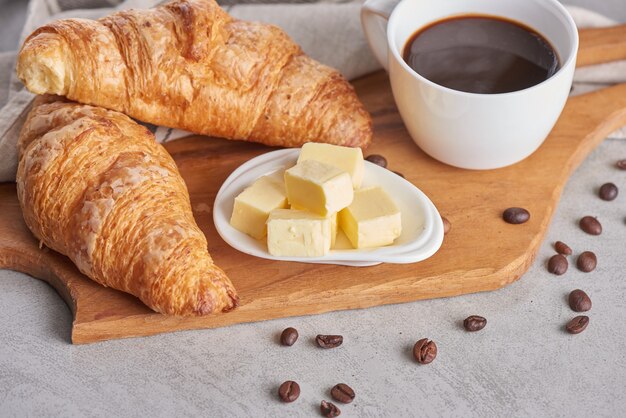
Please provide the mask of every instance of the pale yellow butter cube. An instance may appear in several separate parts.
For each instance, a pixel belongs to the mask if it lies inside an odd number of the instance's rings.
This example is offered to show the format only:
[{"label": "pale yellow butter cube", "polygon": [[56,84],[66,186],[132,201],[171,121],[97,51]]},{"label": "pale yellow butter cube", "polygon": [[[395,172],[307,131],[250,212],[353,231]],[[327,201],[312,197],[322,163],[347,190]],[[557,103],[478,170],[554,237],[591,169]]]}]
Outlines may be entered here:
[{"label": "pale yellow butter cube", "polygon": [[324,256],[330,251],[331,243],[331,222],[329,218],[317,215],[307,211],[288,209],[275,209],[270,214],[267,223],[267,243],[270,254],[277,256],[311,257]]},{"label": "pale yellow butter cube", "polygon": [[308,160],[314,160],[335,166],[342,170],[347,172],[351,177],[352,183],[354,188],[361,188],[365,170],[362,150],[359,148],[346,147],[321,143],[314,143],[310,142],[303,145],[298,159],[298,163]]},{"label": "pale yellow butter cube", "polygon": [[260,178],[235,198],[234,207],[230,222],[234,228],[257,239],[262,239],[266,234],[266,223],[270,213],[272,210],[287,207],[287,198],[285,188],[280,175],[275,174],[266,176]]},{"label": "pale yellow butter cube", "polygon": [[330,213],[336,212],[348,206],[352,201],[354,195],[351,178],[348,173],[334,166],[313,160],[306,160],[285,171],[285,184],[289,203],[293,206],[304,208],[310,211],[324,216]]},{"label": "pale yellow butter cube", "polygon": [[339,212],[339,224],[355,249],[390,245],[401,233],[401,213],[387,193],[379,186],[355,191],[354,199],[351,205]]},{"label": "pale yellow butter cube", "polygon": [[[331,247],[332,249],[335,245],[338,229],[338,212],[334,212],[336,213],[331,213],[326,215],[326,219],[327,218],[330,220],[331,224]],[[291,205],[291,209],[300,210],[306,210],[305,208],[299,207],[296,205]]]}]

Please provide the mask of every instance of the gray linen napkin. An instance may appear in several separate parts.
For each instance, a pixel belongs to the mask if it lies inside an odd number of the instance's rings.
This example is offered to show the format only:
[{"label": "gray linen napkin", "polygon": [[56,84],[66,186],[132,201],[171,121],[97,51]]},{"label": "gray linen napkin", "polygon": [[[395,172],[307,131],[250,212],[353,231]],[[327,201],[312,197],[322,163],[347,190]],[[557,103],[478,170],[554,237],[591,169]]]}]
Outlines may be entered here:
[{"label": "gray linen napkin", "polygon": [[[226,0],[220,2],[233,17],[276,24],[284,29],[311,57],[340,70],[349,80],[380,68],[370,52],[361,30],[359,16],[362,0],[284,0],[289,4],[279,3],[274,0],[249,0],[243,3],[236,0]],[[14,181],[17,162],[16,142],[33,95],[26,91],[14,75],[15,57],[14,53],[0,53],[0,107],[0,162],[0,181]],[[52,20],[70,17],[97,18],[117,10],[131,8],[149,8],[165,1],[162,0],[31,0],[20,42],[36,28]],[[626,82],[626,61],[579,70],[576,75],[574,93],[585,92],[615,83]],[[600,27],[616,24],[610,19],[587,10],[570,6],[570,11],[579,27]],[[187,132],[159,127],[155,131],[156,139],[162,142],[186,136]],[[612,136],[626,137],[626,129]]]}]

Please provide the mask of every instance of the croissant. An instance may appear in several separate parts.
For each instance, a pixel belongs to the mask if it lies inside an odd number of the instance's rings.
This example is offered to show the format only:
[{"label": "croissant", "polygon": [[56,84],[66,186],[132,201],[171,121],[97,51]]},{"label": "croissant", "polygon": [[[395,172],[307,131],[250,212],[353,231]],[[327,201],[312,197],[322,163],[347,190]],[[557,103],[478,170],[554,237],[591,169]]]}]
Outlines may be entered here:
[{"label": "croissant", "polygon": [[117,112],[91,106],[59,101],[49,97],[37,99],[21,131],[18,146],[20,156],[17,175],[17,191],[26,224],[37,238],[48,247],[68,256],[82,273],[99,283],[134,295],[155,311],[176,315],[200,315],[230,310],[239,303],[233,286],[224,272],[214,264],[208,252],[206,239],[194,220],[186,187],[173,160],[148,129]]},{"label": "croissant", "polygon": [[39,28],[26,39],[19,54],[16,73],[32,93],[62,95],[72,100],[119,111],[144,122],[186,130],[205,135],[258,142],[273,146],[296,147],[310,141],[365,147],[370,143],[372,135],[371,118],[358,99],[352,87],[338,72],[311,59],[279,27],[233,19],[212,0],[176,0],[154,9],[121,11],[98,20],[68,19],[57,21]]}]

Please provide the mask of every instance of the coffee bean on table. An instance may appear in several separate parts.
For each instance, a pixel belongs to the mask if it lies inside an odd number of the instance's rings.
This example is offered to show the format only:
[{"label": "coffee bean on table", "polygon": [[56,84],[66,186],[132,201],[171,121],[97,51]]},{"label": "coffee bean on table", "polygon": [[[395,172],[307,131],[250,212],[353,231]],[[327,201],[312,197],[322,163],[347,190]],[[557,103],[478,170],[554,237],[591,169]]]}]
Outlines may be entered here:
[{"label": "coffee bean on table", "polygon": [[340,409],[335,405],[333,403],[323,400],[321,401],[320,410],[321,414],[325,417],[329,418],[338,417],[341,413]]},{"label": "coffee bean on table", "polygon": [[405,177],[402,173],[395,171],[391,171],[394,173],[399,176],[403,178],[405,178]]},{"label": "coffee bean on table", "polygon": [[317,345],[325,349],[335,348],[340,346],[343,342],[343,336],[339,335],[316,335],[316,341]]},{"label": "coffee bean on table", "polygon": [[287,346],[292,346],[297,340],[299,335],[296,329],[292,327],[288,327],[282,332],[280,340],[281,340],[281,344]]},{"label": "coffee bean on table", "polygon": [[571,255],[572,253],[572,249],[566,244],[560,241],[557,241],[554,246],[556,251],[560,254],[565,255]]},{"label": "coffee bean on table", "polygon": [[623,159],[616,162],[616,167],[622,170],[626,170],[626,159]]},{"label": "coffee bean on table", "polygon": [[487,320],[483,317],[476,315],[471,315],[464,320],[463,325],[465,329],[470,332],[474,332],[482,330],[487,324]]},{"label": "coffee bean on table", "polygon": [[548,266],[548,271],[553,274],[558,275],[563,275],[567,271],[568,267],[568,261],[564,256],[560,254],[556,254],[549,259]]},{"label": "coffee bean on table", "polygon": [[587,294],[582,290],[578,289],[572,291],[569,295],[568,299],[569,305],[572,310],[576,312],[585,312],[590,310],[592,306],[591,300]]},{"label": "coffee bean on table", "polygon": [[589,323],[589,317],[582,315],[576,317],[569,321],[566,325],[566,331],[571,334],[578,334],[585,330]]},{"label": "coffee bean on table", "polygon": [[364,159],[384,168],[388,167],[387,166],[387,162],[386,158],[381,155],[375,154],[373,154],[368,156]]},{"label": "coffee bean on table", "polygon": [[428,340],[427,337],[416,342],[413,349],[413,354],[416,361],[421,364],[428,364],[432,362],[437,356],[437,347],[434,341]]},{"label": "coffee bean on table", "polygon": [[603,200],[607,201],[611,201],[615,199],[618,195],[618,189],[616,185],[612,183],[605,183],[600,187],[599,192],[599,197]]},{"label": "coffee bean on table", "polygon": [[587,233],[591,235],[600,235],[602,232],[602,226],[598,220],[594,217],[590,216],[585,216],[579,221],[579,225],[582,230]]},{"label": "coffee bean on table", "polygon": [[278,392],[280,399],[284,402],[292,402],[299,398],[300,392],[300,388],[297,382],[291,381],[286,381],[280,385]]},{"label": "coffee bean on table", "polygon": [[451,228],[451,224],[449,220],[445,217],[442,217],[443,224],[444,230],[444,235],[448,233],[449,232]]},{"label": "coffee bean on table", "polygon": [[504,221],[511,224],[521,224],[527,222],[530,218],[530,213],[526,209],[517,207],[511,207],[504,211],[502,216]]},{"label": "coffee bean on table", "polygon": [[336,385],[331,389],[331,395],[333,399],[339,402],[347,404],[352,402],[355,398],[355,394],[354,390],[344,383],[340,383]]},{"label": "coffee bean on table", "polygon": [[597,258],[594,252],[589,251],[585,251],[578,256],[577,262],[577,266],[580,271],[585,272],[591,272],[596,268],[597,264]]}]

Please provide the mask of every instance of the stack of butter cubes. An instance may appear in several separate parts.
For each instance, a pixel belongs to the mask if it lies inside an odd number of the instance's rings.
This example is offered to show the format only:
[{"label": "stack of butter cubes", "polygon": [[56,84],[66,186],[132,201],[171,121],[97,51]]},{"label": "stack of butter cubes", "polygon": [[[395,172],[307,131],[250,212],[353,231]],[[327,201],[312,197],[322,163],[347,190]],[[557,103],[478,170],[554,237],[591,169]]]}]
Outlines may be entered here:
[{"label": "stack of butter cubes", "polygon": [[390,245],[401,233],[401,214],[391,198],[381,187],[360,188],[366,171],[361,149],[314,143],[307,143],[302,148],[296,166],[258,179],[235,198],[233,213],[230,222],[234,228],[259,240],[266,239],[268,250],[273,256],[310,257],[324,256],[334,247],[339,229],[345,233],[353,248],[360,249]]}]

